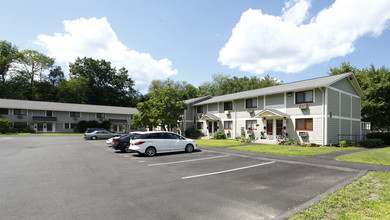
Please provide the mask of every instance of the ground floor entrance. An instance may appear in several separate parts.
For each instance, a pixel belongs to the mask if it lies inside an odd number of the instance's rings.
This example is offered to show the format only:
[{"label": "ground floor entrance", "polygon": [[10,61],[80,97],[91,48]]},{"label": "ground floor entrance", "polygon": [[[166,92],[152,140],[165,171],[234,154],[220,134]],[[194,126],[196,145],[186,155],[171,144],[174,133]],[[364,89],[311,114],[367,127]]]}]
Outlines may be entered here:
[{"label": "ground floor entrance", "polygon": [[44,122],[37,122],[35,123],[34,124],[34,131],[38,133],[48,133],[55,132],[55,125],[54,123]]}]

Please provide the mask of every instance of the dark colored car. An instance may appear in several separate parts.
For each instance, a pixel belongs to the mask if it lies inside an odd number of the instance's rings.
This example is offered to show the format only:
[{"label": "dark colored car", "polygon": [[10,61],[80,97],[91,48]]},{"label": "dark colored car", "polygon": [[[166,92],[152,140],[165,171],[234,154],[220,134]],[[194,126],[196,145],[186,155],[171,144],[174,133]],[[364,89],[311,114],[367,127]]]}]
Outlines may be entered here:
[{"label": "dark colored car", "polygon": [[130,150],[129,151],[130,139],[137,133],[130,133],[126,135],[119,138],[117,138],[113,139],[113,142],[111,146],[116,150],[119,150],[124,153],[127,152],[135,152]]}]

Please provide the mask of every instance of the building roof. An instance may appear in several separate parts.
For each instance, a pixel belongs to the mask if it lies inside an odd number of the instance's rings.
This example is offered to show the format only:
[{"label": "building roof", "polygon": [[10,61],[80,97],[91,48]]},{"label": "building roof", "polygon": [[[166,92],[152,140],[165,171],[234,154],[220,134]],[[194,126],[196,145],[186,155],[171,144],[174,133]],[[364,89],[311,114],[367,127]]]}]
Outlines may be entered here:
[{"label": "building roof", "polygon": [[186,100],[184,101],[186,105],[187,104],[195,104],[199,102],[203,101],[212,97],[213,96],[208,95],[207,96],[199,97],[191,99]]},{"label": "building roof", "polygon": [[288,118],[291,116],[287,114],[279,111],[275,109],[264,109],[254,116],[255,118],[268,117],[283,117]]},{"label": "building roof", "polygon": [[219,121],[222,120],[218,117],[212,114],[205,114],[199,119],[202,120],[208,120],[215,121]]},{"label": "building roof", "polygon": [[130,115],[139,113],[136,108],[126,107],[118,107],[112,106],[94,105],[84,104],[62,103],[52,102],[36,101],[24,100],[4,99],[0,99],[0,107],[3,108],[21,109],[38,110],[60,111],[79,112],[103,113],[118,114],[123,114]]},{"label": "building roof", "polygon": [[352,72],[336,75],[306,80],[289,83],[268,87],[257,89],[240,92],[236,93],[213,97],[207,100],[194,104],[195,105],[201,105],[220,102],[236,100],[247,98],[252,98],[259,96],[276,94],[280,93],[297,91],[329,86],[351,75],[354,76],[350,78],[350,80],[352,85],[355,89],[361,98],[364,98],[364,95],[355,77]]}]

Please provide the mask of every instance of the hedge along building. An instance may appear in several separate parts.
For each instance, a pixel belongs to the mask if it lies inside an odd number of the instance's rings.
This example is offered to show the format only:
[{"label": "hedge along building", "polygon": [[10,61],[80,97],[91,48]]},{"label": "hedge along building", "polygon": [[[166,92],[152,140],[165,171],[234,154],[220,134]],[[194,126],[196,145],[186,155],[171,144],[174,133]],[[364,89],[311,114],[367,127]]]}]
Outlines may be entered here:
[{"label": "hedge along building", "polygon": [[290,139],[307,143],[315,143],[321,145],[331,145],[339,142],[341,136],[345,139],[349,140],[362,134],[361,113],[361,101],[364,95],[353,73],[344,73],[344,74],[312,79],[241,92],[208,98],[202,101],[196,100],[189,105],[185,117],[186,124],[192,122],[195,127],[200,130],[207,136],[211,136],[217,131],[224,131],[231,138],[240,137],[243,133],[246,137],[251,136],[255,138],[275,141],[279,135],[285,135]]},{"label": "hedge along building", "polygon": [[0,117],[13,122],[15,127],[30,129],[40,133],[69,132],[74,132],[73,130],[79,121],[96,121],[101,122],[104,120],[111,120],[111,130],[122,133],[133,130],[132,123],[132,117],[134,114],[138,114],[138,110],[134,108],[96,105],[48,102],[38,101],[19,100],[7,99],[0,99]]}]

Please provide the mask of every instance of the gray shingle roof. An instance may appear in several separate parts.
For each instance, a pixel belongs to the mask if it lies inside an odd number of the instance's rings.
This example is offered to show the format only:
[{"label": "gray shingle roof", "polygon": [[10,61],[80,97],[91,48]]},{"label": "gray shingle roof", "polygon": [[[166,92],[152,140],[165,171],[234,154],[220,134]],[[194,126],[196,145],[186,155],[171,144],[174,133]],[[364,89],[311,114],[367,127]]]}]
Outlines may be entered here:
[{"label": "gray shingle roof", "polygon": [[48,102],[40,101],[18,100],[10,99],[0,99],[0,108],[24,109],[35,110],[63,111],[76,112],[83,112],[100,113],[123,114],[129,115],[134,114],[138,114],[138,110],[136,108],[108,106],[98,105],[80,104],[64,103]]},{"label": "gray shingle roof", "polygon": [[[219,96],[214,97],[205,101],[194,104],[194,106],[227,101],[237,100],[246,98],[250,98],[260,96],[287,92],[291,92],[299,90],[304,90],[316,88],[321,87],[326,87],[340,80],[354,74],[351,72],[347,73],[336,75],[318,78],[300,81],[279,85],[257,89],[251,90],[230,94]],[[360,88],[358,92],[360,96],[364,96]],[[353,80],[357,81],[356,80],[355,76]]]},{"label": "gray shingle roof", "polygon": [[210,98],[213,97],[209,95],[207,96],[199,97],[191,99],[190,99],[183,101],[187,104],[196,104],[196,103]]}]

